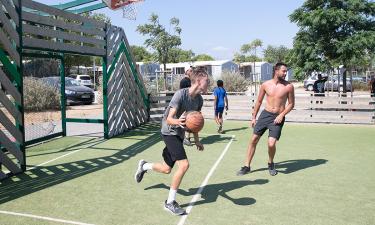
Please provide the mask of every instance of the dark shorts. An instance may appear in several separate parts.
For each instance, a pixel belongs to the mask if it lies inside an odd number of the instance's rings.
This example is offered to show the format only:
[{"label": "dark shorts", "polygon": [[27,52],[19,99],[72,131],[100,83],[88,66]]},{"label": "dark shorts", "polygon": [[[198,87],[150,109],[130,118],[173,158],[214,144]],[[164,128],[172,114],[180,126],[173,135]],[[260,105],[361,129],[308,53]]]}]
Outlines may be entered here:
[{"label": "dark shorts", "polygon": [[177,160],[180,160],[187,159],[187,156],[185,150],[183,146],[183,138],[182,140],[179,136],[171,135],[162,135],[162,137],[166,145],[166,146],[163,151],[162,155],[166,164],[172,168]]},{"label": "dark shorts", "polygon": [[220,112],[220,116],[222,116],[224,109],[224,107],[216,107],[215,112],[215,116],[218,116]]},{"label": "dark shorts", "polygon": [[263,110],[260,115],[256,124],[254,128],[254,134],[261,136],[262,136],[267,129],[269,130],[269,137],[272,137],[278,140],[280,138],[283,125],[284,125],[285,119],[285,117],[280,124],[275,124],[274,122],[275,118],[279,115],[276,113],[272,113],[265,110]]}]

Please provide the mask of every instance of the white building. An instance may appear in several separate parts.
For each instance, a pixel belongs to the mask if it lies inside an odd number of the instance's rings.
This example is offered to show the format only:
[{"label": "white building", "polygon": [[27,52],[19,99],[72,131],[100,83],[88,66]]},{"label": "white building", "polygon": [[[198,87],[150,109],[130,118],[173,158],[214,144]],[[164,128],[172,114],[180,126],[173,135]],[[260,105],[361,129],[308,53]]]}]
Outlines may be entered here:
[{"label": "white building", "polygon": [[[244,63],[240,63],[240,73],[244,75],[245,77],[246,78],[252,81],[259,81],[261,82],[272,79],[273,71],[273,66],[271,63],[265,62],[242,62]],[[255,71],[254,75],[252,71]],[[254,63],[255,65],[255,70],[254,69]]]},{"label": "white building", "polygon": [[[273,78],[273,64],[266,62],[255,62],[255,75],[251,74],[253,73],[254,62],[242,62],[244,63],[240,63],[240,73],[246,77],[244,78],[246,78],[252,81],[258,81],[263,82],[267,80],[269,80]],[[294,79],[293,74],[293,70],[289,68],[285,79],[288,81],[290,81]]]},{"label": "white building", "polygon": [[196,67],[204,67],[209,75],[211,75],[214,79],[215,80],[219,79],[219,78],[224,71],[237,72],[238,72],[239,68],[237,64],[230,60],[219,60],[215,61],[202,61],[190,62],[172,63],[166,64],[166,66],[167,70],[171,70],[173,74],[184,74],[187,69],[191,66]]}]

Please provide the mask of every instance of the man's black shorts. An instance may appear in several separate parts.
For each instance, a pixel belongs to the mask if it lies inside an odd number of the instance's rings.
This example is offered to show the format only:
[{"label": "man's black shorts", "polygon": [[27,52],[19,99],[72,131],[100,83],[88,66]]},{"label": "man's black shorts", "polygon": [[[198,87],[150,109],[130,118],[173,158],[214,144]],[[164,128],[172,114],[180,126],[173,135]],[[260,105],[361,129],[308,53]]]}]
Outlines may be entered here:
[{"label": "man's black shorts", "polygon": [[280,138],[283,125],[284,125],[285,118],[284,117],[282,121],[279,125],[274,123],[275,118],[279,115],[276,113],[272,113],[265,110],[263,110],[260,115],[256,124],[254,128],[254,134],[256,134],[260,136],[262,136],[267,129],[269,129],[269,137],[273,137],[278,140]]},{"label": "man's black shorts", "polygon": [[177,160],[180,160],[187,159],[187,156],[185,150],[183,146],[183,138],[182,140],[179,136],[171,135],[162,135],[164,141],[166,145],[166,146],[163,151],[162,155],[166,164],[172,168]]}]

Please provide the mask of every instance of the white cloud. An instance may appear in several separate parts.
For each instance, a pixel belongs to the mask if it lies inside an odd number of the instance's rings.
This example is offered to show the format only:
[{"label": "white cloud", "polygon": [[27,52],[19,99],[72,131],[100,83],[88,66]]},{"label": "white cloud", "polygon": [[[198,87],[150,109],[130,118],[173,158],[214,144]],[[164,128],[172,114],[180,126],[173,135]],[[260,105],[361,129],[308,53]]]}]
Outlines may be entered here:
[{"label": "white cloud", "polygon": [[215,51],[228,51],[229,49],[225,47],[221,46],[215,46],[217,47],[213,47],[212,50]]}]

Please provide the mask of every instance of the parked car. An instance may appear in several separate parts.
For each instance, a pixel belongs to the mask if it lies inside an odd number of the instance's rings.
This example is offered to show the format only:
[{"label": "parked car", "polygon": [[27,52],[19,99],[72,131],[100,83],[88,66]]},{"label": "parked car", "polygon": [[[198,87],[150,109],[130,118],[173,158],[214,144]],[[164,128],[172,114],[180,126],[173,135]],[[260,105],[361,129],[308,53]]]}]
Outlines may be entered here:
[{"label": "parked car", "polygon": [[[325,90],[331,90],[336,91],[340,90],[341,93],[343,90],[343,81],[341,77],[340,76],[340,81],[338,81],[338,77],[337,76],[333,76],[333,78],[327,80],[329,81],[325,82]],[[352,91],[352,85],[350,81],[350,78],[347,78],[346,87],[346,91]],[[339,84],[340,82],[340,86]]]},{"label": "parked car", "polygon": [[[88,87],[82,86],[78,83],[78,81],[72,78],[66,77],[65,80],[65,91],[67,103],[68,105],[73,104],[92,104],[94,101],[94,90]],[[48,85],[52,86],[58,89],[61,86],[60,77],[45,77],[40,79]]]},{"label": "parked car", "polygon": [[71,74],[68,76],[78,81],[80,85],[87,86],[85,87],[93,88],[93,84],[91,80],[91,77],[88,75],[72,74]]},{"label": "parked car", "polygon": [[[329,90],[338,91],[338,76],[336,75],[333,76],[333,78],[322,75],[328,80],[325,83],[325,90]],[[314,83],[318,78],[318,74],[313,74],[308,77],[308,78],[304,80],[304,86],[305,90],[312,91],[313,91],[313,87]],[[347,78],[346,89],[346,91],[350,91],[352,90],[352,86],[350,80],[350,78]],[[343,91],[343,81],[341,77],[340,80],[340,91]]]}]

